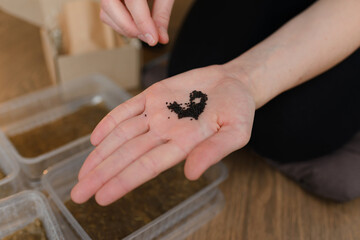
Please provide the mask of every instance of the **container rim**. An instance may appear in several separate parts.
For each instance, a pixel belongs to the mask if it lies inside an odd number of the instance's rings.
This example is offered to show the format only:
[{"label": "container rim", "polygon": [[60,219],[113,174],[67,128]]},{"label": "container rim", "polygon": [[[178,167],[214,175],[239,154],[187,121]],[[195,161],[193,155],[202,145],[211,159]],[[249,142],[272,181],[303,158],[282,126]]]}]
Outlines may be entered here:
[{"label": "container rim", "polygon": [[6,177],[0,180],[0,186],[3,185],[4,185],[14,180],[19,175],[20,169],[20,168],[16,161],[10,157],[7,153],[5,149],[3,149],[0,145],[0,156],[1,160],[0,161],[6,161],[9,166],[10,166],[11,170],[12,171],[8,174],[4,173],[6,174]]},{"label": "container rim", "polygon": [[47,158],[50,158],[62,152],[64,152],[68,150],[77,145],[87,142],[85,141],[89,141],[90,137],[91,134],[88,134],[84,136],[65,144],[55,149],[45,153],[33,158],[29,158],[23,157],[11,143],[7,138],[6,136],[5,136],[7,143],[6,143],[11,150],[11,151],[15,156],[18,161],[22,164],[29,165],[36,164],[42,161]]},{"label": "container rim", "polygon": [[59,88],[65,88],[69,86],[75,85],[76,86],[82,83],[86,83],[93,82],[102,86],[107,89],[115,89],[115,91],[120,91],[129,98],[132,97],[128,93],[114,83],[107,77],[99,73],[97,73],[78,78],[72,81],[59,83],[60,84],[45,87],[31,92],[7,101],[0,103],[0,115],[4,114],[9,111],[28,105],[29,103],[33,103],[38,101],[42,99],[46,99],[52,95],[56,94]]}]

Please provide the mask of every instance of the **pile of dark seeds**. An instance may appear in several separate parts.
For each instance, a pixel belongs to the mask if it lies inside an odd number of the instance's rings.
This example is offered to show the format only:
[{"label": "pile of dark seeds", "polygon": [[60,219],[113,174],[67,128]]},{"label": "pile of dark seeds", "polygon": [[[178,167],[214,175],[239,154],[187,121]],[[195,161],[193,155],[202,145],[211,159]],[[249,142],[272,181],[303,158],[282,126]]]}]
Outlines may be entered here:
[{"label": "pile of dark seeds", "polygon": [[[186,117],[190,117],[191,119],[190,120],[194,119],[198,120],[199,115],[204,111],[206,104],[206,102],[208,99],[207,95],[199,91],[194,90],[194,91],[190,93],[190,100],[188,103],[180,104],[175,101],[171,103],[166,102],[167,107],[171,112],[175,112],[178,116],[179,119]],[[193,101],[198,98],[200,98],[200,102],[196,103]]]}]

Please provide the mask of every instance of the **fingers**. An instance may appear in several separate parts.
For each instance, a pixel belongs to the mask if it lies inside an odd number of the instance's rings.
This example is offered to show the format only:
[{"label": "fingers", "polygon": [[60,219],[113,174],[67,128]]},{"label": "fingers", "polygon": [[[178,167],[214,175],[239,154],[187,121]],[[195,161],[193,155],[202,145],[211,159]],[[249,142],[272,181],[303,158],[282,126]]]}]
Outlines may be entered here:
[{"label": "fingers", "polygon": [[104,13],[101,14],[101,19],[112,27],[118,32],[126,36],[131,37],[137,37],[146,42],[151,46],[156,45],[159,39],[159,35],[154,22],[151,16],[148,4],[146,0],[125,0],[126,7],[120,0],[102,0],[102,9]]},{"label": "fingers", "polygon": [[218,162],[227,155],[236,150],[246,145],[250,137],[250,133],[245,133],[240,130],[235,128],[231,126],[222,126],[219,131],[213,135],[202,142],[190,152],[187,158],[184,171],[187,178],[191,180],[195,180],[199,178],[209,167]]},{"label": "fingers", "polygon": [[108,25],[113,29],[120,34],[125,35],[125,34],[121,29],[121,28],[117,26],[114,22],[105,11],[101,10],[100,13],[100,17],[102,21]]},{"label": "fingers", "polygon": [[147,0],[124,0],[125,5],[120,0],[102,0],[102,10],[100,15],[102,20],[109,25],[116,31],[121,34],[130,37],[137,37],[151,46],[156,45],[158,41],[164,44],[169,42],[169,38],[167,31],[171,12],[174,0],[155,0],[152,12],[153,16],[151,16]]},{"label": "fingers", "polygon": [[140,114],[144,111],[145,107],[145,97],[142,93],[138,95],[121,104],[110,112],[107,116],[104,117],[96,127],[91,135],[90,139],[92,144],[96,146],[120,123],[130,118]]},{"label": "fingers", "polygon": [[155,177],[163,171],[173,166],[185,158],[186,154],[178,145],[171,141],[170,141],[153,149],[135,161],[105,184],[96,194],[96,201],[101,205],[107,205],[115,201],[142,184]]},{"label": "fingers", "polygon": [[118,125],[89,155],[81,168],[78,177],[80,181],[84,176],[85,176],[123,144],[128,141],[148,131],[149,130],[148,123],[142,114],[135,117],[127,120],[126,120]]},{"label": "fingers", "polygon": [[[124,5],[118,0],[102,0],[101,3],[102,10],[107,14],[107,16],[111,18],[113,22],[121,31],[118,32],[120,32],[126,36],[131,37],[137,37],[140,33],[135,23],[130,14]],[[106,22],[106,18],[103,14],[101,17],[105,17],[104,19],[102,18],[102,20]]]},{"label": "fingers", "polygon": [[151,46],[155,46],[158,41],[158,33],[156,27],[155,29],[155,24],[151,16],[148,4],[146,0],[125,0],[125,2],[126,6],[131,14],[136,25],[140,33],[137,37],[146,42]]},{"label": "fingers", "polygon": [[174,0],[155,0],[152,11],[152,16],[159,34],[159,42],[165,44],[169,42],[169,38],[167,30],[168,30],[168,26],[170,18],[171,12],[174,2]]},{"label": "fingers", "polygon": [[73,189],[71,195],[73,200],[78,203],[82,203],[86,201],[93,195],[105,184],[116,175],[120,173],[123,169],[133,162],[136,159],[150,150],[159,145],[165,142],[161,139],[160,139],[155,135],[150,132],[148,132],[126,143],[120,148],[117,150],[110,156],[102,162],[94,169],[81,179],[77,185]]}]

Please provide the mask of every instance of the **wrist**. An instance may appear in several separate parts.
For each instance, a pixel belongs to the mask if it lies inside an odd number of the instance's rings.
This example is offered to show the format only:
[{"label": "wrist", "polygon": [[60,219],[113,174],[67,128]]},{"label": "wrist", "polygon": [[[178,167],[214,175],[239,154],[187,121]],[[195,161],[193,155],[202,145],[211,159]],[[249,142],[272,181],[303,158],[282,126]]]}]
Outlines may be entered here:
[{"label": "wrist", "polygon": [[243,63],[238,58],[234,60],[229,62],[222,65],[223,69],[229,77],[241,82],[248,90],[254,101],[256,108],[257,109],[266,103],[264,89],[258,87],[257,82],[257,78],[260,76],[261,66],[254,66],[250,67]]},{"label": "wrist", "polygon": [[282,92],[285,91],[293,86],[291,79],[296,78],[300,76],[297,71],[294,71],[288,63],[288,58],[289,50],[287,50],[281,45],[275,43],[264,46],[260,45],[253,48],[231,61],[223,65],[224,70],[233,77],[247,86],[255,102],[256,108],[257,109],[264,105],[273,98]]}]

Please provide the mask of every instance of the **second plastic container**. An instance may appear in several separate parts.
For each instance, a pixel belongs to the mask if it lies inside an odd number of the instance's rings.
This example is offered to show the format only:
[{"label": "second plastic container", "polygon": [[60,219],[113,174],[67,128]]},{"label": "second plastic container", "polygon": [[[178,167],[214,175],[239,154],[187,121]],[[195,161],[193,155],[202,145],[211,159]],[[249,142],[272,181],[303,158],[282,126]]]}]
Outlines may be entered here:
[{"label": "second plastic container", "polygon": [[52,240],[63,240],[64,238],[59,226],[45,197],[40,192],[34,191],[24,191],[0,201],[0,239],[1,239],[13,233],[22,229],[30,223],[37,219],[41,221],[46,234],[47,239]]},{"label": "second plastic container", "polygon": [[[220,163],[213,166],[205,172],[204,177],[207,179],[208,185],[196,193],[165,213],[131,234],[124,239],[153,239],[159,236],[173,226],[177,224],[200,208],[214,199],[217,195],[219,193],[218,186],[227,176],[227,171],[225,165]],[[70,192],[72,188],[78,181],[77,176],[79,170],[82,164],[89,152],[89,150],[78,154],[75,156],[49,169],[48,173],[42,177],[42,184],[44,188],[49,194],[50,199],[55,202],[57,208],[81,238],[88,240],[91,239],[63,203],[70,199]]]},{"label": "second plastic container", "polygon": [[[94,75],[82,79],[64,83],[64,84],[47,88],[15,99],[0,105],[0,144],[4,149],[8,149],[10,156],[16,160],[26,175],[31,179],[35,180],[40,178],[44,170],[50,166],[76,153],[89,147],[90,143],[89,138],[90,134],[72,141],[58,148],[35,157],[28,158],[21,155],[18,150],[10,140],[9,136],[13,136],[36,128],[72,113],[76,111],[83,106],[102,104],[110,110],[126,100],[130,97],[126,92],[122,90],[116,85],[106,78],[100,75]],[[42,141],[46,142],[46,138]]]}]

